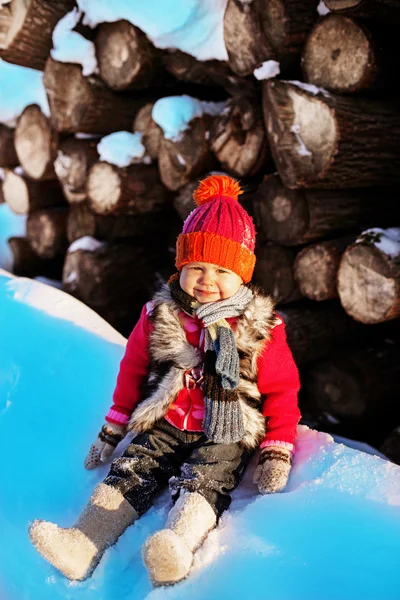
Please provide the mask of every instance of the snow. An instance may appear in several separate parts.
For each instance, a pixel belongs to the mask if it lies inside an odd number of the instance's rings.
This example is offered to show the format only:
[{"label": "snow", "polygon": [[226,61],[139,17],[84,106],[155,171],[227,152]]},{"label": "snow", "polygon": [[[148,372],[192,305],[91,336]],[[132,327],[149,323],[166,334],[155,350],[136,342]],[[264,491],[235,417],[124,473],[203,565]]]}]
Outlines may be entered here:
[{"label": "snow", "polygon": [[65,15],[57,24],[54,29],[52,37],[54,47],[51,51],[52,59],[62,62],[80,64],[82,67],[82,74],[85,76],[91,75],[98,72],[98,68],[94,42],[88,40],[78,33],[72,30],[78,23],[83,13],[76,8]]},{"label": "snow", "polygon": [[196,99],[186,95],[180,96],[173,96],[162,98],[156,101],[152,110],[152,118],[163,130],[165,138],[177,141],[181,138],[183,133],[189,126],[191,120],[204,114],[217,115],[226,107],[226,102],[209,102]]},{"label": "snow", "polygon": [[122,167],[126,167],[131,164],[142,163],[147,163],[151,162],[151,158],[146,155],[146,151],[142,141],[142,132],[132,133],[125,131],[118,131],[102,138],[97,147],[99,154],[100,160]]},{"label": "snow", "polygon": [[145,32],[154,45],[159,48],[175,48],[192,55],[201,61],[215,59],[224,61],[229,60],[223,37],[223,19],[227,0],[163,0],[162,6],[157,1],[144,2],[140,0],[77,0],[78,8],[84,12],[84,24],[94,27],[103,22],[114,22],[124,18]]},{"label": "snow", "polygon": [[[72,525],[95,485],[108,473],[107,464],[91,472],[83,469],[83,460],[102,423],[109,406],[125,340],[91,310],[61,291],[31,280],[13,278],[4,272],[0,274],[0,403],[2,475],[2,492],[0,498],[0,530],[7,543],[0,544],[0,577],[1,597],[8,600],[102,600],[183,600],[262,598],[267,595],[275,600],[355,600],[396,600],[400,584],[398,560],[400,548],[400,467],[380,458],[334,442],[330,435],[300,427],[292,473],[286,493],[260,497],[251,481],[255,460],[250,466],[242,483],[234,493],[231,507],[197,553],[191,575],[177,586],[152,589],[141,559],[141,547],[147,536],[163,526],[170,504],[168,492],[160,496],[151,510],[121,536],[116,545],[108,550],[91,579],[72,584],[40,557],[29,542],[27,532],[28,523],[36,518],[45,518],[64,526]],[[87,327],[90,321],[99,327]]]},{"label": "snow", "polygon": [[31,104],[38,104],[45,115],[50,117],[50,112],[43,82],[43,72],[8,63],[0,59],[0,122],[11,127],[15,127],[17,118],[21,113],[25,107]]},{"label": "snow", "polygon": [[316,95],[320,93],[324,95],[324,96],[328,96],[330,95],[328,91],[323,88],[297,80],[282,80],[285,82],[300,88],[314,95]]},{"label": "snow", "polygon": [[[14,236],[25,236],[26,232],[26,222],[27,218],[26,215],[17,215],[11,211],[7,204],[0,204],[0,268],[11,271],[13,267],[13,257],[7,242],[8,238]],[[1,371],[0,373],[0,379],[1,377]]]},{"label": "snow", "polygon": [[259,68],[255,69],[253,73],[257,80],[262,80],[269,79],[274,77],[280,73],[280,63],[274,60],[268,60],[262,64]]},{"label": "snow", "polygon": [[320,1],[317,7],[317,11],[320,16],[324,16],[330,13],[330,9],[327,7],[323,1],[324,0],[320,0]]},{"label": "snow", "polygon": [[96,251],[104,247],[105,243],[98,240],[90,236],[83,236],[72,243],[69,247],[67,251],[68,253],[72,253],[81,250],[92,252]]},{"label": "snow", "polygon": [[311,156],[312,154],[308,149],[300,135],[300,126],[297,124],[293,124],[290,129],[291,132],[294,133],[297,140],[299,144],[297,151],[300,156]]},{"label": "snow", "polygon": [[381,251],[392,259],[396,258],[400,256],[400,228],[390,228],[386,229],[378,228],[371,228],[362,232],[355,242],[357,243],[361,243],[365,241],[372,243]]}]

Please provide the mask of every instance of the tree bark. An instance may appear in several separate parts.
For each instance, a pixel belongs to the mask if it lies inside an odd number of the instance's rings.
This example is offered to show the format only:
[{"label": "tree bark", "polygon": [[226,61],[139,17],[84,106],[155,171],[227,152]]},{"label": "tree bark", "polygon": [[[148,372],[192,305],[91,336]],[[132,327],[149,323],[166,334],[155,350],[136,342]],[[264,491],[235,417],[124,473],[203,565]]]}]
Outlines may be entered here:
[{"label": "tree bark", "polygon": [[71,243],[80,238],[87,236],[100,240],[112,241],[127,238],[141,238],[150,236],[167,234],[171,221],[175,215],[171,215],[171,210],[164,210],[149,214],[147,213],[130,216],[106,216],[94,214],[89,208],[86,202],[81,203],[70,206],[67,225],[67,239]]},{"label": "tree bark", "polygon": [[1,49],[3,49],[6,43],[8,31],[10,27],[11,21],[11,8],[9,3],[4,5],[0,6],[0,57],[1,55]]},{"label": "tree bark", "polygon": [[296,64],[306,35],[317,18],[316,3],[312,0],[254,0],[250,3],[239,0],[229,0],[227,6],[224,17],[224,37],[229,57],[229,63],[233,71],[242,76],[251,75],[255,69],[264,62],[272,59],[280,62],[282,72]]},{"label": "tree bark", "polygon": [[86,77],[82,76],[82,69],[79,65],[59,62],[49,58],[46,64],[43,79],[50,105],[52,126],[59,132],[70,133],[80,132],[105,134],[120,130],[131,130],[133,120],[138,110],[148,101],[148,97],[136,92],[135,96],[124,94],[118,94],[107,88],[103,82],[95,76]]},{"label": "tree bark", "polygon": [[25,174],[19,174],[10,170],[5,170],[5,178],[3,184],[3,193],[5,201],[15,214],[28,214],[41,209],[52,207],[63,206],[66,202],[58,181],[54,180],[36,181],[31,179]]},{"label": "tree bark", "polygon": [[398,0],[324,0],[325,4],[329,10],[339,14],[364,18],[371,20],[374,19],[374,20],[400,23],[400,4]]},{"label": "tree bark", "polygon": [[377,229],[363,232],[354,244],[350,245],[343,254],[338,273],[338,291],[341,303],[347,313],[357,321],[367,324],[374,324],[394,319],[400,315],[400,229],[382,230]]},{"label": "tree bark", "polygon": [[306,187],[334,188],[365,187],[379,184],[386,185],[398,184],[400,180],[400,116],[397,106],[393,103],[332,95],[327,92],[316,93],[312,87],[310,91],[301,84],[273,80],[264,83],[264,114],[270,145],[276,166],[283,181],[289,188]]},{"label": "tree bark", "polygon": [[60,182],[67,201],[71,204],[84,203],[87,199],[86,183],[90,169],[94,163],[98,161],[99,157],[97,146],[100,139],[79,139],[71,137],[61,142],[54,165],[55,172]]},{"label": "tree bark", "polygon": [[55,179],[56,175],[54,169],[54,161],[57,155],[57,150],[59,139],[58,133],[52,129],[49,119],[43,113],[38,105],[34,104],[26,107],[19,117],[15,133],[15,146],[19,161],[25,172],[33,179],[38,180]]},{"label": "tree bark", "polygon": [[15,148],[14,137],[15,133],[14,129],[8,127],[0,123],[0,168],[8,168],[10,169],[16,167],[19,163]]},{"label": "tree bark", "polygon": [[193,192],[198,186],[198,181],[193,181],[186,184],[180,189],[178,194],[174,197],[173,202],[174,207],[180,217],[184,221],[189,215],[196,207],[193,197]]},{"label": "tree bark", "polygon": [[260,245],[256,248],[256,257],[257,257],[253,279],[257,283],[261,285],[265,292],[271,295],[278,304],[284,304],[299,300],[302,296],[295,280],[293,271],[295,256],[295,252],[291,249],[282,247],[275,244],[268,243]]},{"label": "tree bark", "polygon": [[28,216],[27,223],[27,236],[33,250],[43,259],[52,259],[65,253],[68,246],[66,231],[67,227],[68,208],[53,208],[49,209],[36,211]]},{"label": "tree bark", "polygon": [[235,176],[240,177],[257,174],[264,167],[270,155],[261,113],[258,108],[255,98],[242,96],[233,98],[229,100],[226,108],[215,118],[211,133],[211,147],[223,169]]},{"label": "tree bark", "polygon": [[216,164],[216,160],[210,149],[209,132],[212,122],[212,118],[205,114],[203,117],[193,119],[190,124],[188,129],[184,131],[179,140],[175,141],[162,137],[159,150],[159,169],[161,180],[168,189],[172,191],[176,191],[201,174],[213,168]]},{"label": "tree bark", "polygon": [[32,278],[39,276],[47,277],[56,280],[61,281],[63,261],[61,256],[51,260],[45,260],[39,257],[34,251],[28,239],[14,236],[8,239],[8,243],[13,257],[13,264],[12,271],[15,275]]},{"label": "tree bark", "polygon": [[333,300],[318,304],[314,304],[308,301],[301,302],[293,306],[287,306],[277,311],[286,324],[288,342],[297,365],[301,367],[314,360],[330,353],[333,348],[347,342],[363,332],[363,326],[351,319],[337,302]]},{"label": "tree bark", "polygon": [[9,6],[10,11],[9,26],[0,48],[0,56],[5,61],[34,69],[43,70],[52,46],[52,33],[57,22],[68,12],[72,10],[75,4],[73,0],[13,0]]},{"label": "tree bark", "polygon": [[153,165],[132,165],[126,168],[120,168],[106,162],[96,162],[90,170],[87,182],[87,191],[90,208],[94,213],[101,215],[136,215],[146,213],[153,213],[166,206],[168,195],[158,176],[157,167]]},{"label": "tree bark", "polygon": [[400,369],[398,360],[400,345],[398,340],[389,339],[375,344],[343,350],[336,352],[325,360],[317,363],[310,368],[305,377],[305,389],[309,402],[320,410],[338,420],[342,427],[351,427],[356,439],[361,435],[366,436],[366,431],[377,442],[385,431],[392,426],[394,420],[400,418],[398,398],[400,391]]},{"label": "tree bark", "polygon": [[331,237],[352,230],[358,232],[372,225],[385,226],[393,222],[400,210],[396,208],[398,193],[397,188],[376,188],[336,190],[290,190],[283,185],[278,175],[274,174],[266,176],[254,195],[253,203],[257,229],[262,236],[278,244],[292,246],[301,245],[327,236]]},{"label": "tree bark", "polygon": [[77,241],[69,250],[66,256],[63,273],[63,289],[87,304],[124,335],[128,336],[139,316],[142,307],[154,293],[156,287],[159,283],[157,276],[157,269],[161,267],[160,256],[167,254],[155,243],[145,246],[141,244],[110,244],[97,242],[93,250],[86,249],[82,242]]},{"label": "tree bark", "polygon": [[122,20],[111,23],[101,23],[95,40],[96,52],[101,77],[108,87],[114,90],[138,89],[145,88],[160,82],[162,78],[162,67],[160,54],[142,31],[126,20]]},{"label": "tree bark", "polygon": [[158,158],[159,149],[163,133],[161,127],[152,119],[152,111],[154,106],[154,102],[147,104],[139,110],[134,121],[133,131],[136,132],[142,133],[142,142],[146,150],[146,152],[154,161]]},{"label": "tree bark", "polygon": [[400,65],[400,57],[398,51],[396,34],[393,28],[384,27],[380,23],[377,27],[372,23],[359,21],[332,12],[316,24],[308,38],[303,51],[302,62],[302,69],[306,81],[334,92],[343,93],[366,92],[386,88],[393,88],[398,85],[397,78],[393,77],[393,72],[398,72]]}]

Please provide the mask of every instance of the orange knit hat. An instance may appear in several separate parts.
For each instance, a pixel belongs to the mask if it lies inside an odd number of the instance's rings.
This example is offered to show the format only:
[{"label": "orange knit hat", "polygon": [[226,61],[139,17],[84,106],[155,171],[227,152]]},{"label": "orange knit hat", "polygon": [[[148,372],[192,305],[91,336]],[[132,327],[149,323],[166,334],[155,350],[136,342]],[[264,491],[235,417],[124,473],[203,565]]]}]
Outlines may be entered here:
[{"label": "orange knit hat", "polygon": [[199,261],[214,264],[228,269],[238,274],[245,284],[250,281],[253,273],[255,262],[254,250],[256,233],[252,219],[238,201],[238,196],[243,193],[238,183],[229,176],[221,175],[213,175],[202,180],[193,195],[197,206],[186,219],[182,232],[177,238],[176,251],[176,266],[179,272],[186,263]]}]

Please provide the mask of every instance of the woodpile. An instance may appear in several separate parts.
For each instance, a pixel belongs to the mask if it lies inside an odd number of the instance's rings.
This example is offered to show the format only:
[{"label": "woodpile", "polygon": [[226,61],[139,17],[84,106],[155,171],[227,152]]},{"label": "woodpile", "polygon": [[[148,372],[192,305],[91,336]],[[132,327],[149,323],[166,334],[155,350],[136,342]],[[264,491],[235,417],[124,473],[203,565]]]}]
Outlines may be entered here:
[{"label": "woodpile", "polygon": [[[92,307],[124,334],[128,336],[143,304],[174,269],[174,243],[183,221],[195,207],[192,195],[199,179],[215,171],[238,178],[245,192],[239,200],[254,219],[257,233],[255,282],[274,297],[303,380],[302,409],[324,429],[390,448],[400,436],[392,434],[400,422],[393,400],[399,388],[395,357],[400,337],[393,336],[400,318],[400,118],[397,73],[400,62],[396,35],[400,19],[399,0],[323,0],[329,11],[323,16],[317,13],[318,0],[228,0],[221,24],[226,50],[225,59],[200,58],[178,48],[156,48],[145,32],[126,20],[104,23],[90,30],[80,22],[74,29],[93,43],[98,68],[86,76],[80,64],[58,61],[50,55],[51,35],[57,22],[75,6],[71,0],[12,0],[0,7],[0,58],[41,71],[51,113],[45,115],[37,104],[28,104],[14,123],[0,124],[0,195],[14,212],[27,215],[27,236],[9,239],[15,274],[62,278],[63,288]],[[142,151],[127,158],[105,158],[99,143],[115,131],[133,134]],[[183,121],[176,132],[165,126],[165,113],[171,121]],[[182,114],[174,112],[176,97],[181,101]],[[191,102],[198,103],[189,118],[185,117]]]}]

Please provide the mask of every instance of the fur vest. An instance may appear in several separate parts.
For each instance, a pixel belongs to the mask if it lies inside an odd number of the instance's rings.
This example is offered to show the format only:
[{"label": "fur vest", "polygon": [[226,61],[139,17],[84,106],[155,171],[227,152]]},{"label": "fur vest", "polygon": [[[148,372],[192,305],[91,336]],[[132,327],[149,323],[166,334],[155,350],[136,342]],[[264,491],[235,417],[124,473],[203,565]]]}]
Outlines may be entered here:
[{"label": "fur vest", "polygon": [[[143,432],[152,428],[156,422],[165,416],[171,403],[182,389],[184,385],[184,372],[202,364],[202,352],[189,343],[179,319],[180,308],[171,297],[168,286],[164,285],[152,300],[153,308],[150,317],[154,327],[149,339],[150,371],[142,395],[142,399],[134,411],[127,428],[136,432]],[[254,297],[242,315],[238,317],[234,333],[240,361],[240,378],[237,390],[244,418],[245,436],[242,441],[243,445],[249,448],[255,448],[265,435],[265,418],[261,412],[263,400],[257,386],[257,361],[263,349],[270,338],[271,332],[277,321],[273,303],[270,297],[263,294],[260,290],[253,286]]]}]

